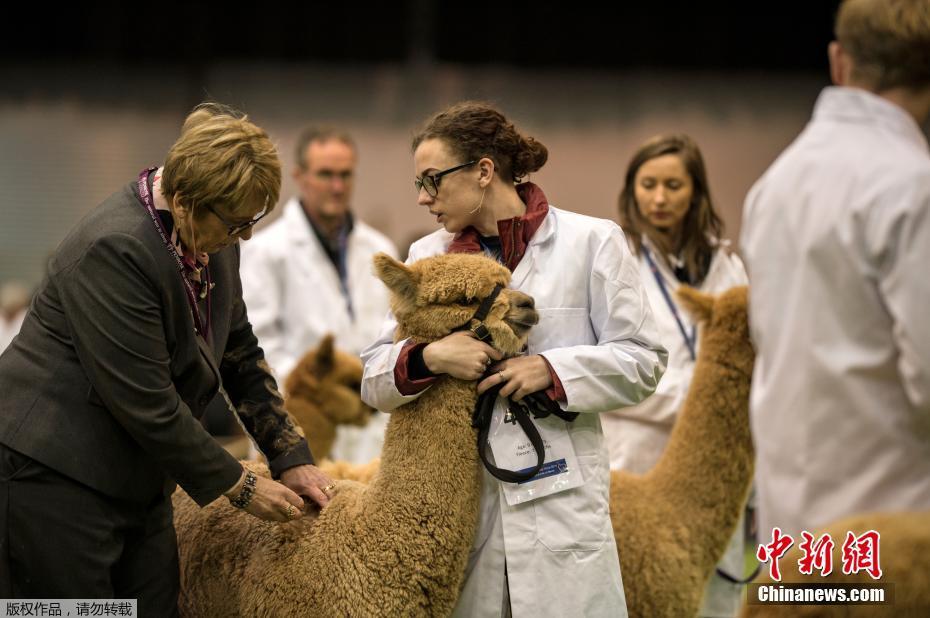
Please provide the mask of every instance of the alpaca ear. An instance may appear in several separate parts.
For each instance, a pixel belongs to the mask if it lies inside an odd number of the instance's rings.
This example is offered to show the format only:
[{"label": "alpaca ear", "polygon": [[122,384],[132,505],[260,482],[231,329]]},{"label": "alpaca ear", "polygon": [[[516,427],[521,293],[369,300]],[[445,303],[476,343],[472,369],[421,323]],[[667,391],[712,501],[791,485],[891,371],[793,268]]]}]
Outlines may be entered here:
[{"label": "alpaca ear", "polygon": [[335,362],[334,341],[334,337],[332,333],[327,333],[319,343],[315,353],[314,369],[317,377],[320,378],[332,371]]},{"label": "alpaca ear", "polygon": [[416,296],[419,276],[404,264],[384,253],[378,253],[373,258],[375,274],[381,279],[393,294],[401,298],[412,302]]},{"label": "alpaca ear", "polygon": [[697,323],[709,323],[711,319],[713,312],[714,297],[703,293],[689,286],[681,285],[676,292],[676,297],[681,305],[691,316]]}]

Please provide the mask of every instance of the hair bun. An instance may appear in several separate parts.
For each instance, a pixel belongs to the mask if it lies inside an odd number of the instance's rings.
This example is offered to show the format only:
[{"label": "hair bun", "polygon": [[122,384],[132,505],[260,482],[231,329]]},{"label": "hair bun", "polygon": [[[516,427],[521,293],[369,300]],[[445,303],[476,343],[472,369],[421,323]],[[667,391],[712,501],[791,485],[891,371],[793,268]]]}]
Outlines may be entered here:
[{"label": "hair bun", "polygon": [[528,174],[539,170],[547,162],[548,156],[548,150],[544,145],[532,137],[526,137],[520,136],[519,144],[516,151],[513,156],[513,166],[512,173],[515,181],[521,178]]}]

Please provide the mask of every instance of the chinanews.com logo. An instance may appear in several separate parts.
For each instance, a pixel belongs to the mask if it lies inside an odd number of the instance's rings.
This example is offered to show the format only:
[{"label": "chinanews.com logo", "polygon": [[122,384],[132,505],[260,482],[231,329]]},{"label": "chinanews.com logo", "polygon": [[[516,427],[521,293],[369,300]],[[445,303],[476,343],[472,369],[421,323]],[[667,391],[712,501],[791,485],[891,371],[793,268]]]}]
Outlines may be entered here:
[{"label": "chinanews.com logo", "polygon": [[[782,573],[780,561],[796,541],[777,527],[772,530],[772,542],[759,545],[756,556],[760,563],[769,565],[769,577],[774,583],[749,585],[747,603],[754,604],[894,604],[894,584],[863,582],[801,582],[782,583]],[[880,534],[874,530],[869,530],[859,535],[848,530],[840,548],[841,570],[843,575],[852,576],[863,573],[877,582],[882,576],[880,553]],[[803,530],[798,548],[802,555],[797,561],[798,571],[801,575],[810,576],[816,573],[825,578],[834,572],[834,550],[836,543],[828,533],[817,537]]]}]

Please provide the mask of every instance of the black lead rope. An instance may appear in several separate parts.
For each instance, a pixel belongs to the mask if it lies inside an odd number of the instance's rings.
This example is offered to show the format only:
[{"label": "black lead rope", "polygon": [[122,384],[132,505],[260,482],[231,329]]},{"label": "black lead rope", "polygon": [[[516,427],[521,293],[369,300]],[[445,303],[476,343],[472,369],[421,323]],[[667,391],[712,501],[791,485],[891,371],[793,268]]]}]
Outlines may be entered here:
[{"label": "black lead rope", "polygon": [[[500,468],[489,462],[486,449],[495,402],[505,383],[500,383],[487,391],[479,397],[473,415],[472,426],[478,429],[477,445],[479,454],[487,470],[498,479],[506,482],[517,483],[527,481],[537,474],[544,464],[545,454],[544,444],[538,430],[530,417],[543,418],[551,414],[571,423],[579,413],[565,412],[542,391],[536,392],[526,396],[519,403],[508,399],[509,410],[533,446],[537,456],[536,464],[522,472]],[[497,283],[490,295],[484,298],[473,316],[454,331],[469,330],[480,340],[492,345],[493,343],[490,331],[484,323],[496,299],[504,287]]]},{"label": "black lead rope", "polygon": [[482,462],[491,475],[504,482],[517,483],[528,481],[537,474],[544,464],[545,452],[543,441],[530,415],[536,418],[544,418],[552,414],[570,423],[577,417],[578,413],[562,411],[560,407],[547,396],[544,391],[539,391],[526,396],[519,403],[508,399],[509,409],[534,448],[537,460],[535,465],[522,471],[511,470],[497,467],[489,461],[487,454],[488,437],[495,403],[504,382],[489,389],[478,398],[472,421],[472,426],[478,428],[477,446]]},{"label": "black lead rope", "polygon": [[762,565],[758,564],[752,574],[744,579],[739,579],[733,576],[719,568],[716,569],[716,573],[725,580],[731,583],[739,585],[745,585],[754,580],[760,573]]}]

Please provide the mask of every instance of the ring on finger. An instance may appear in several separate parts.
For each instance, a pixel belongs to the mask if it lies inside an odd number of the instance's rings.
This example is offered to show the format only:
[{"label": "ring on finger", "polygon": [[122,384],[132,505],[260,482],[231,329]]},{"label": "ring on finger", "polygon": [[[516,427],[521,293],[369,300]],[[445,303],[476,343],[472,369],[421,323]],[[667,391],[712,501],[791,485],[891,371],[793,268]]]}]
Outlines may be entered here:
[{"label": "ring on finger", "polygon": [[503,370],[498,371],[498,373],[500,377],[502,382],[506,381],[507,379],[505,375]]}]

